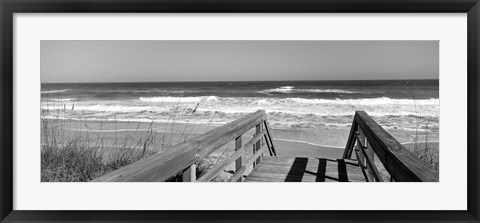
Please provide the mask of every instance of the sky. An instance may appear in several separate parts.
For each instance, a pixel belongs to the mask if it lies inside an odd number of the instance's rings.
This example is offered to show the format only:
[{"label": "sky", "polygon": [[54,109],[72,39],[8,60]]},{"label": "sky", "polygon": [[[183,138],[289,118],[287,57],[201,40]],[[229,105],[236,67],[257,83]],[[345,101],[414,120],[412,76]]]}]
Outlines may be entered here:
[{"label": "sky", "polygon": [[160,82],[183,81],[264,81],[287,80],[377,80],[400,79],[439,79],[439,41],[214,41],[175,41],[165,40],[139,41],[81,40],[77,41],[63,40],[41,40],[41,83],[98,82]]}]

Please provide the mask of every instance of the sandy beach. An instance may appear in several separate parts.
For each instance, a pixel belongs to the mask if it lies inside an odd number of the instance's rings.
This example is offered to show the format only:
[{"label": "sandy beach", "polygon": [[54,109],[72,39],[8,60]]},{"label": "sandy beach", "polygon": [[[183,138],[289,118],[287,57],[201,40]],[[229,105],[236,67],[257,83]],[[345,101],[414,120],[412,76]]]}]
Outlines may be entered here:
[{"label": "sandy beach", "polygon": [[[47,120],[49,128],[53,129],[64,139],[81,139],[92,144],[101,144],[105,147],[113,148],[124,147],[135,147],[142,148],[146,137],[150,137],[154,140],[147,146],[152,149],[160,152],[186,140],[191,139],[214,128],[219,127],[219,125],[206,125],[175,123],[115,122],[109,121],[105,122],[93,121],[53,120]],[[274,145],[278,156],[301,157],[323,157],[335,159],[342,156],[348,137],[350,127],[327,127],[323,129],[318,128],[306,129],[307,128],[286,130],[273,128],[271,133],[273,137]],[[401,143],[405,144],[408,149],[412,139],[412,133],[398,130],[390,130],[389,132]],[[245,140],[251,138],[254,133],[252,130],[244,134]],[[233,142],[224,146],[233,148]],[[432,143],[439,139],[431,136]]]}]

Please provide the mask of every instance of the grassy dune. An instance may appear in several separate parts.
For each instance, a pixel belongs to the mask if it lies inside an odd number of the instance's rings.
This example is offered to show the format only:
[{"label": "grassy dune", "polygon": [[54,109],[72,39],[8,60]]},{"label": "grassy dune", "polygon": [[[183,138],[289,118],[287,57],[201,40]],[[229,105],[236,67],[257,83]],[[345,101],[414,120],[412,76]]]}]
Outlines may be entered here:
[{"label": "grassy dune", "polygon": [[[107,173],[152,155],[169,149],[174,145],[184,141],[191,137],[191,132],[187,132],[187,125],[181,128],[175,126],[174,120],[165,124],[164,128],[170,130],[159,133],[153,129],[154,121],[146,123],[95,122],[91,122],[67,119],[69,113],[75,113],[75,109],[65,109],[63,104],[59,103],[50,109],[56,109],[56,113],[48,109],[42,109],[41,130],[41,182],[82,182],[89,181]],[[210,165],[199,162],[199,175]],[[119,124],[123,124],[125,129],[135,129],[132,131],[119,131]],[[181,176],[171,177],[170,181],[181,181]],[[185,116],[193,116],[194,111],[187,114],[177,114]]]}]

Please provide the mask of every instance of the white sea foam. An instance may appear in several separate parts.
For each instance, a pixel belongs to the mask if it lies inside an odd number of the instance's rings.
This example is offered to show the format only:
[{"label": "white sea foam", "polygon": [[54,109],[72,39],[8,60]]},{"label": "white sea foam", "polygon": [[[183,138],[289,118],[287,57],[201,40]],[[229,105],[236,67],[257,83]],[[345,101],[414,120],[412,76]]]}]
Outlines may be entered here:
[{"label": "white sea foam", "polygon": [[[141,98],[137,101],[127,101],[129,100],[117,101],[75,102],[75,110],[97,111],[102,112],[157,112],[173,111],[177,112],[187,111],[192,112],[196,106],[195,112],[213,113],[218,112],[222,114],[242,114],[259,110],[264,110],[273,115],[297,115],[307,116],[311,115],[318,116],[346,116],[353,115],[356,110],[366,110],[370,115],[377,116],[413,116],[420,115],[437,117],[439,109],[439,99],[426,99],[420,100],[380,98],[362,99],[316,99],[294,98],[259,98],[251,97],[231,98],[229,97],[225,98],[213,96],[208,96],[204,97],[155,97]],[[56,103],[42,103],[42,108],[46,109],[55,110]],[[64,108],[60,105],[59,110]],[[68,102],[66,106],[71,106]]]},{"label": "white sea foam", "polygon": [[182,94],[186,92],[192,92],[194,91],[177,90],[165,90],[154,89],[150,90],[136,90],[132,92],[135,93],[158,93],[175,94]]},{"label": "white sea foam", "polygon": [[283,86],[279,88],[269,89],[260,91],[256,91],[259,93],[263,93],[267,94],[274,93],[283,93],[287,94],[296,93],[340,93],[346,94],[361,93],[361,92],[345,90],[337,89],[297,89],[292,86]]},{"label": "white sea foam", "polygon": [[322,105],[326,104],[349,105],[400,105],[410,105],[414,106],[419,105],[419,106],[426,105],[439,105],[439,98],[425,99],[419,99],[415,100],[411,99],[392,99],[387,97],[373,98],[349,99],[319,99],[297,98],[280,98],[258,97],[223,97],[211,96],[189,97],[172,97],[168,96],[166,97],[140,97],[139,100],[143,102],[159,102],[180,103],[203,102],[211,102],[220,103],[220,105],[228,103],[239,104],[237,103],[246,104],[268,105],[287,104],[297,103],[300,104],[315,104]]},{"label": "white sea foam", "polygon": [[258,91],[261,93],[270,93],[274,92],[285,93],[289,93],[293,91],[294,87],[292,86],[283,86],[279,88],[277,88],[264,90],[262,91]]},{"label": "white sea foam", "polygon": [[346,147],[340,146],[336,146],[320,144],[309,142],[308,141],[296,140],[280,138],[275,138],[275,140],[280,141],[294,142],[298,143],[302,143],[309,144],[315,146],[323,147],[336,148],[343,149]]},{"label": "white sea foam", "polygon": [[295,89],[296,92],[303,92],[320,93],[340,93],[347,94],[360,93],[362,92],[352,91],[337,89]]},{"label": "white sea foam", "polygon": [[165,97],[140,97],[139,100],[145,102],[163,102],[176,103],[193,102],[210,101],[214,101],[218,100],[218,97],[214,96],[196,97],[172,97],[169,96]]},{"label": "white sea foam", "polygon": [[[199,124],[221,125],[234,120],[257,110],[266,110],[270,123],[280,128],[288,128],[324,126],[337,126],[343,128],[351,124],[355,111],[364,110],[377,121],[386,127],[411,128],[415,127],[417,120],[430,121],[429,127],[438,129],[439,109],[439,99],[421,99],[417,100],[405,99],[393,99],[385,97],[377,98],[347,99],[321,99],[254,97],[227,97],[205,96],[203,97],[145,97],[137,99],[119,100],[76,101],[74,108],[65,110],[63,106],[58,106],[58,102],[42,101],[42,109],[52,111],[55,118],[61,116],[67,118],[77,118],[83,120],[100,120],[152,122],[187,122]],[[73,107],[73,101],[63,101],[68,108]]]},{"label": "white sea foam", "polygon": [[66,102],[73,101],[76,99],[72,98],[66,98],[62,99],[47,99],[49,100],[61,102]]},{"label": "white sea foam", "polygon": [[64,89],[60,90],[55,90],[45,91],[41,91],[42,94],[46,94],[59,93],[63,93],[69,91],[69,89]]},{"label": "white sea foam", "polygon": [[420,99],[416,100],[410,99],[393,99],[386,97],[382,97],[380,98],[373,98],[351,99],[316,99],[294,98],[288,98],[283,100],[290,100],[296,102],[307,104],[328,104],[351,105],[439,105],[439,99]]}]

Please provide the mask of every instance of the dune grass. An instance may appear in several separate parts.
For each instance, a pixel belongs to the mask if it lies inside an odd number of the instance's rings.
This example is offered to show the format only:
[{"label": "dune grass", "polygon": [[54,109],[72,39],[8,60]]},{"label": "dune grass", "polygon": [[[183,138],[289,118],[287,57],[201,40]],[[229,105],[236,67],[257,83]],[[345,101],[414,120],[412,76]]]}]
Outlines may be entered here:
[{"label": "dune grass", "polygon": [[149,155],[154,154],[151,150],[147,151],[135,149],[119,149],[112,151],[111,157],[107,157],[102,149],[99,145],[82,145],[82,143],[78,141],[70,141],[67,145],[63,146],[47,145],[43,145],[41,151],[41,182],[82,182],[94,179],[102,175],[139,160]]},{"label": "dune grass", "polygon": [[[165,125],[165,129],[170,129],[170,132],[157,133],[153,128],[153,119],[146,131],[139,131],[140,123],[136,123],[138,127],[130,134],[117,132],[116,121],[114,140],[106,140],[105,133],[85,132],[80,131],[80,127],[89,127],[86,121],[72,121],[70,113],[75,113],[74,104],[68,110],[65,104],[60,101],[51,106],[44,106],[41,110],[41,182],[82,182],[89,181],[112,171],[152,155],[169,149],[173,146],[188,139],[191,134],[187,131],[188,121],[182,132],[174,131],[175,119],[180,115],[191,119],[200,103],[198,104],[186,114],[176,108],[175,113],[169,119]],[[203,160],[197,164],[197,176],[201,175],[212,166],[211,162]],[[167,181],[182,181],[181,172]],[[172,140],[174,134],[180,134],[179,141]],[[83,116],[79,111],[75,117]]]},{"label": "dune grass", "polygon": [[135,140],[126,135],[116,134],[114,142],[105,140],[105,134],[93,134],[89,132],[82,134],[79,129],[67,134],[66,128],[71,122],[67,120],[50,120],[42,119],[41,166],[41,182],[81,182],[88,181],[107,173],[132,163],[156,153],[161,150],[156,149],[155,133],[151,128],[144,132],[140,132],[137,130],[132,134],[139,136]]},{"label": "dune grass", "polygon": [[418,158],[434,169],[435,171],[439,171],[439,148],[438,144],[431,143],[429,140],[429,128],[430,120],[428,119],[422,122],[421,117],[417,110],[416,99],[415,94],[412,94],[416,116],[416,120],[415,133],[412,145],[413,147],[413,152],[417,158]]}]

